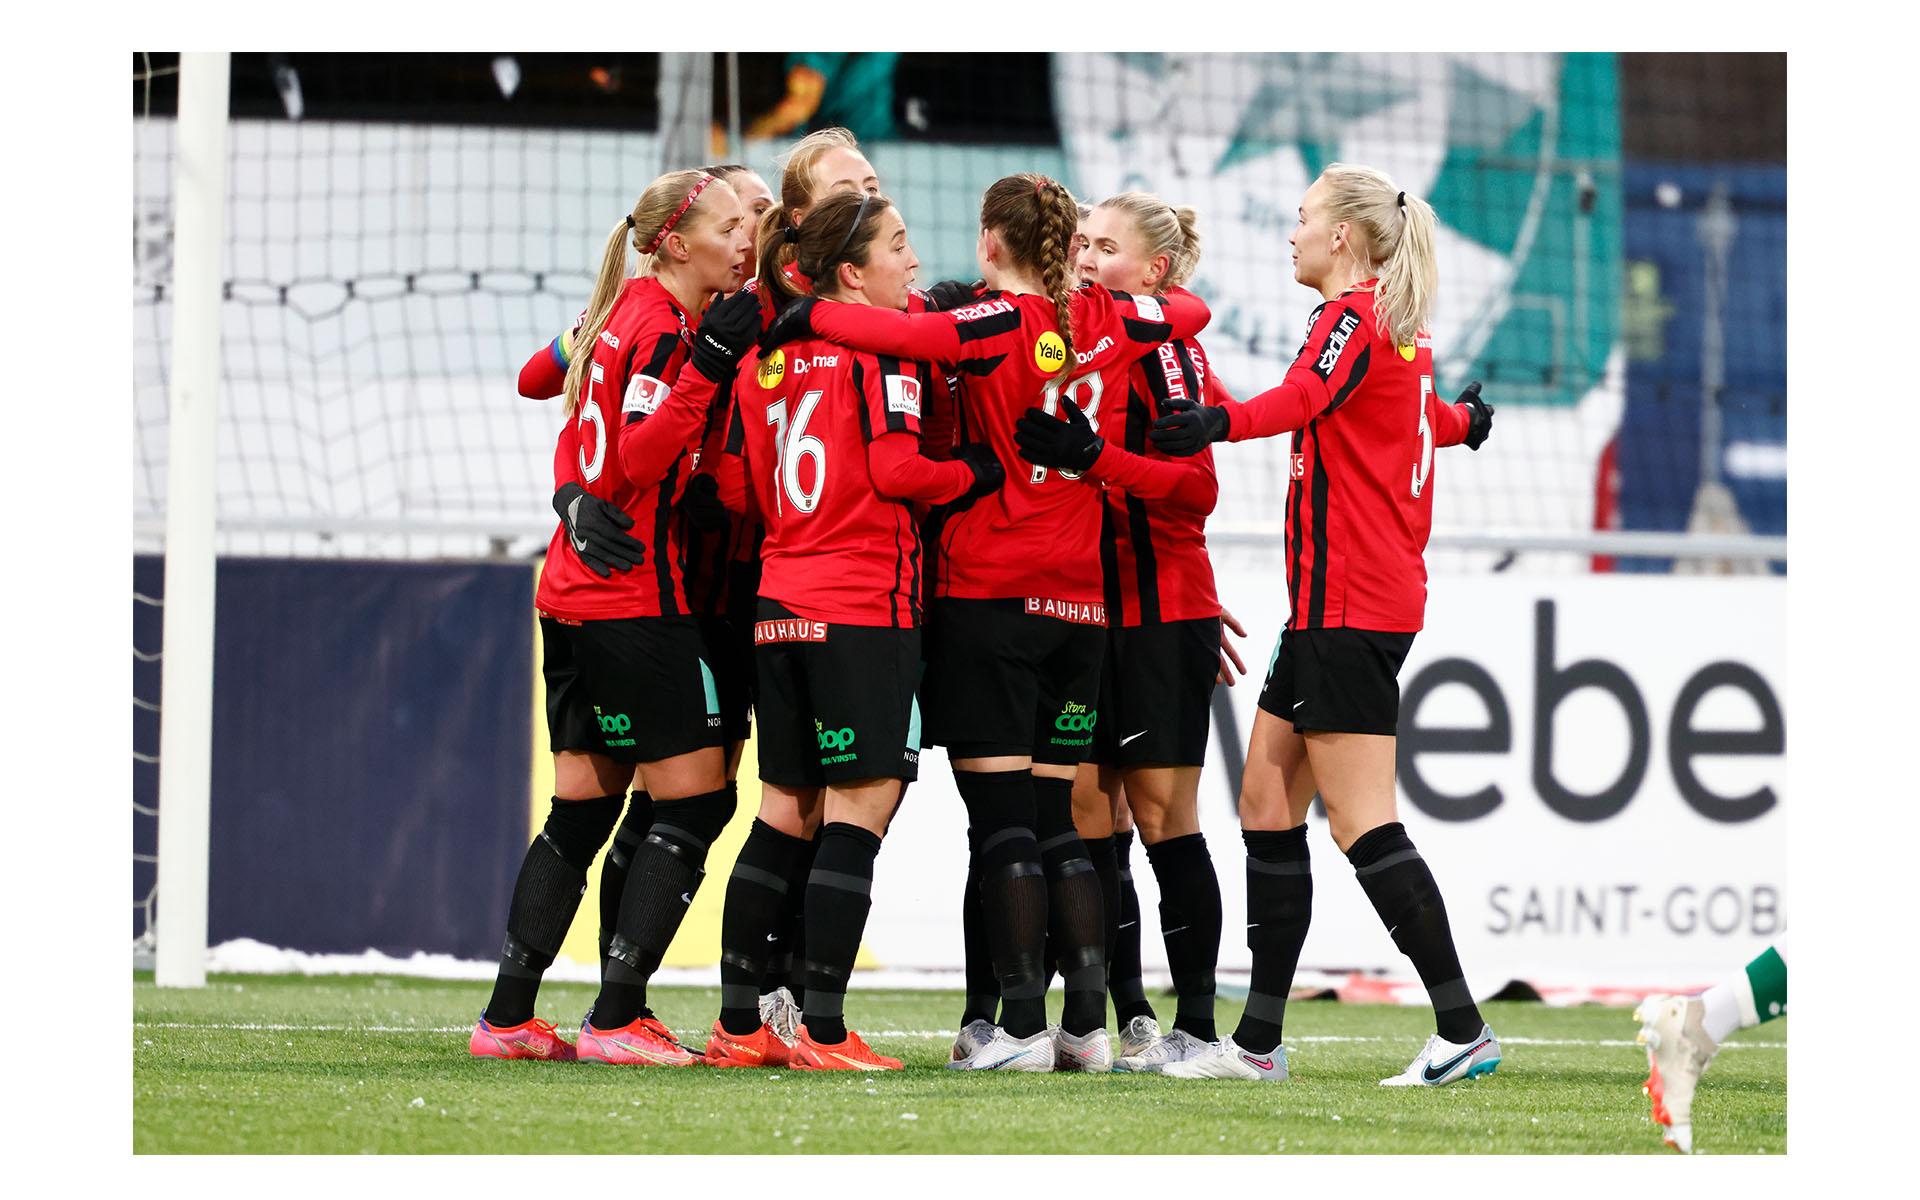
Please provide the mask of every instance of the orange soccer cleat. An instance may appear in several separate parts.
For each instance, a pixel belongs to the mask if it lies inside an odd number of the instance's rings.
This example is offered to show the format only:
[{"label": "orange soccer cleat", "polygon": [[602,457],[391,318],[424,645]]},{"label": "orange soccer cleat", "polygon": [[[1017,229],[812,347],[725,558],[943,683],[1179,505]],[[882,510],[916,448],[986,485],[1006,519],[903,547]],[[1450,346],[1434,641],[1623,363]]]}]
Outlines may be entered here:
[{"label": "orange soccer cleat", "polygon": [[787,1067],[789,1063],[789,1048],[765,1022],[752,1033],[744,1035],[730,1034],[717,1019],[706,1044],[703,1060],[707,1066],[719,1068],[734,1067]]},{"label": "orange soccer cleat", "polygon": [[868,1047],[856,1032],[848,1030],[845,1042],[824,1044],[815,1041],[804,1024],[800,1027],[798,1039],[791,1050],[791,1066],[798,1070],[900,1070],[904,1066],[900,1060],[878,1054]]},{"label": "orange soccer cleat", "polygon": [[656,1018],[647,1015],[617,1029],[601,1030],[584,1021],[576,1049],[578,1060],[620,1065],[653,1066],[689,1066],[697,1061]]},{"label": "orange soccer cleat", "polygon": [[472,1056],[505,1059],[533,1059],[553,1061],[572,1061],[575,1057],[575,1047],[559,1036],[551,1023],[535,1018],[513,1026],[493,1026],[483,1016],[477,1023],[470,1037],[469,1049]]}]

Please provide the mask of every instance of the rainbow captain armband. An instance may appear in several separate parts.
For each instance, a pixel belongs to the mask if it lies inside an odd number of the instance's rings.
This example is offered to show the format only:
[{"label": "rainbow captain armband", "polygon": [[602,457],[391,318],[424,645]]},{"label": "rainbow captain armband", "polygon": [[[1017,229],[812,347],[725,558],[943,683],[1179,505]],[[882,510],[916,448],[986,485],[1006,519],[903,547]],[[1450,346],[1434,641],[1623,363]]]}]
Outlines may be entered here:
[{"label": "rainbow captain armband", "polygon": [[550,353],[557,364],[564,371],[569,367],[573,350],[572,340],[574,331],[568,330],[555,338],[548,347]]}]

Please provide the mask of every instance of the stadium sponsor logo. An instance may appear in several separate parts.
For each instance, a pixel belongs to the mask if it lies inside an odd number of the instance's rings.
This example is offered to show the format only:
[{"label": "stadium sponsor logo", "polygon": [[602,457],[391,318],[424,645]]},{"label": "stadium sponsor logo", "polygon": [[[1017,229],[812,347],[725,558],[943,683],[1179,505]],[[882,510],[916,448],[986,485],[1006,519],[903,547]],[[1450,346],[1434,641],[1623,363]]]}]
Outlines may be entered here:
[{"label": "stadium sponsor logo", "polygon": [[763,389],[774,389],[785,377],[786,361],[783,350],[776,349],[760,360],[756,379]]},{"label": "stadium sponsor logo", "polygon": [[921,416],[921,386],[919,380],[910,376],[890,375],[885,378],[888,412],[909,415],[917,418]]},{"label": "stadium sponsor logo", "polygon": [[1003,313],[1014,312],[1016,307],[1010,302],[1003,299],[995,299],[952,310],[951,319],[958,322],[965,322]]},{"label": "stadium sponsor logo", "polygon": [[755,645],[780,642],[825,642],[828,638],[828,622],[802,619],[777,619],[756,622],[754,629]]},{"label": "stadium sponsor logo", "polygon": [[1115,344],[1111,336],[1103,336],[1100,340],[1091,350],[1075,352],[1076,365],[1085,366],[1091,363],[1103,352],[1111,348]]},{"label": "stadium sponsor logo", "polygon": [[654,414],[670,394],[672,388],[666,382],[644,374],[633,376],[628,385],[622,407],[623,414],[636,412],[644,416]]},{"label": "stadium sponsor logo", "polygon": [[1348,308],[1342,314],[1323,348],[1315,369],[1323,378],[1330,377],[1353,332],[1357,329],[1360,319],[1356,310]]},{"label": "stadium sponsor logo", "polygon": [[1103,602],[1074,602],[1038,597],[1026,597],[1024,601],[1025,612],[1029,615],[1039,615],[1076,623],[1105,626],[1107,621]]},{"label": "stadium sponsor logo", "polygon": [[1066,365],[1067,353],[1065,342],[1058,333],[1050,330],[1040,335],[1034,346],[1034,361],[1037,368],[1044,373],[1052,374],[1059,371]]},{"label": "stadium sponsor logo", "polygon": [[1162,343],[1157,350],[1157,356],[1166,383],[1169,400],[1183,400],[1188,398],[1182,369],[1177,351],[1172,343]]}]

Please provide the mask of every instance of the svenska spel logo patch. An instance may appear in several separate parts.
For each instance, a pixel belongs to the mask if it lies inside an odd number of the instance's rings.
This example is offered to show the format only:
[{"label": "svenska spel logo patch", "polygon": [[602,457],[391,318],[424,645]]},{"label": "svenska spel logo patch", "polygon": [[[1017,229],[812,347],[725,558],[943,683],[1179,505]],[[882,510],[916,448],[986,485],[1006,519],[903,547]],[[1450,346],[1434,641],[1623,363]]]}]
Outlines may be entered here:
[{"label": "svenska spel logo patch", "polygon": [[919,379],[906,376],[890,375],[885,377],[885,387],[888,413],[908,415],[917,418],[921,416],[921,392]]},{"label": "svenska spel logo patch", "polygon": [[777,386],[784,377],[786,367],[784,353],[782,349],[775,349],[768,355],[761,357],[756,378],[763,389],[771,389]]},{"label": "svenska spel logo patch", "polygon": [[1049,374],[1056,373],[1066,365],[1066,344],[1057,332],[1047,331],[1038,338],[1034,347],[1034,359],[1036,367],[1041,371]]},{"label": "svenska spel logo patch", "polygon": [[638,413],[644,416],[649,416],[656,412],[671,392],[670,386],[657,378],[640,373],[630,380],[623,401],[622,410],[624,414]]}]

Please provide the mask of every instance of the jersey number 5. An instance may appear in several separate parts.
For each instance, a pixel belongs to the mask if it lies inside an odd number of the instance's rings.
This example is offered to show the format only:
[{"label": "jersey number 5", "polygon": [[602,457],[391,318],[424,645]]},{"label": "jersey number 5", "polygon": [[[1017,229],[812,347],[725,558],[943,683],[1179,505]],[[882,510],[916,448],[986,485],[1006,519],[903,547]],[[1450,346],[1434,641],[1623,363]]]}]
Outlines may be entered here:
[{"label": "jersey number 5", "polygon": [[1416,499],[1421,496],[1432,470],[1434,447],[1433,434],[1428,415],[1428,402],[1433,393],[1432,376],[1422,375],[1420,379],[1420,403],[1417,436],[1420,447],[1412,468],[1411,495]]},{"label": "jersey number 5", "polygon": [[[776,455],[779,486],[776,490],[777,511],[784,511],[781,494],[801,513],[810,513],[816,507],[824,487],[825,447],[821,440],[804,432],[825,390],[812,390],[801,396],[792,424],[788,424],[787,402],[785,397],[768,407],[767,422],[776,427]],[[814,460],[814,480],[811,490],[801,489],[798,468],[801,460],[810,457]]]},{"label": "jersey number 5", "polygon": [[[597,386],[605,382],[601,363],[590,361],[590,376],[585,399],[580,406],[578,419],[580,427],[579,463],[583,482],[590,483],[596,480],[604,469],[607,443],[606,422],[597,397]],[[587,456],[588,426],[592,426],[591,434],[594,453],[590,461]]]}]

